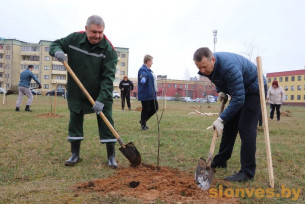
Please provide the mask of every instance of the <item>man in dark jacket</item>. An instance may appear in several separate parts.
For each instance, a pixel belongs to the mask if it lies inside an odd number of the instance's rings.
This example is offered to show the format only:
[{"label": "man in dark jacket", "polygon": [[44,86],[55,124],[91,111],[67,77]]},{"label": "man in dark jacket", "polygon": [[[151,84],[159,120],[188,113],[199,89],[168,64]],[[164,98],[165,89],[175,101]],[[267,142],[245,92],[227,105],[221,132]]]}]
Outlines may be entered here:
[{"label": "man in dark jacket", "polygon": [[225,180],[239,182],[249,180],[254,178],[256,166],[255,158],[256,146],[256,137],[257,135],[256,128],[260,112],[260,105],[257,68],[254,64],[247,59],[239,55],[225,52],[212,53],[209,48],[203,47],[205,48],[199,48],[195,53],[193,59],[199,70],[198,74],[209,78],[216,86],[217,92],[223,92],[219,94],[219,99],[227,101],[227,94],[232,97],[228,106],[213,124],[214,128],[222,138],[218,154],[214,158],[212,164],[213,168],[227,168],[227,161],[230,159],[238,131],[241,139],[241,147],[240,156],[241,170],[237,173],[231,176],[225,177]]},{"label": "man in dark jacket", "polygon": [[131,109],[130,100],[130,93],[133,89],[134,88],[133,83],[129,80],[127,76],[124,76],[122,81],[121,81],[119,85],[119,89],[121,90],[121,102],[122,110],[124,110],[125,103],[125,99],[126,99],[128,108],[129,110]]},{"label": "man in dark jacket", "polygon": [[28,65],[28,68],[20,73],[20,81],[18,87],[19,96],[17,100],[16,107],[16,109],[15,109],[17,112],[20,111],[20,107],[22,100],[22,99],[25,94],[28,98],[27,105],[26,103],[25,111],[32,112],[32,111],[30,108],[31,105],[33,100],[33,96],[30,89],[30,83],[32,79],[38,84],[38,88],[41,89],[41,84],[34,74],[32,73],[33,67],[34,69],[33,65]]},{"label": "man in dark jacket", "polygon": [[156,87],[156,79],[151,69],[151,67],[153,63],[153,57],[149,55],[145,55],[144,58],[144,63],[138,72],[138,100],[141,101],[142,107],[141,118],[140,122],[142,130],[146,130],[150,128],[146,125],[146,123],[150,118],[153,115],[157,112],[158,108],[158,103],[156,95],[157,88]]},{"label": "man in dark jacket", "polygon": [[[86,32],[76,32],[71,34],[64,38],[52,42],[49,54],[56,57],[61,63],[66,59],[65,54],[68,54],[68,62],[74,72],[91,96],[96,101],[93,107],[71,76],[68,74],[68,85],[69,91],[68,98],[68,105],[70,112],[69,131],[68,140],[71,144],[71,148],[72,156],[65,163],[66,166],[74,166],[79,160],[80,143],[84,139],[83,128],[84,114],[95,113],[99,114],[102,111],[112,125],[114,125],[112,117],[112,108],[113,100],[112,96],[113,88],[113,83],[115,76],[117,60],[118,60],[116,52],[113,46],[104,34],[105,25],[103,19],[97,15],[93,15],[88,18],[85,28]],[[113,168],[118,167],[115,158],[115,145],[116,139],[102,119],[97,115],[98,126],[99,130],[100,140],[102,144],[106,143],[108,161],[108,165]]]}]

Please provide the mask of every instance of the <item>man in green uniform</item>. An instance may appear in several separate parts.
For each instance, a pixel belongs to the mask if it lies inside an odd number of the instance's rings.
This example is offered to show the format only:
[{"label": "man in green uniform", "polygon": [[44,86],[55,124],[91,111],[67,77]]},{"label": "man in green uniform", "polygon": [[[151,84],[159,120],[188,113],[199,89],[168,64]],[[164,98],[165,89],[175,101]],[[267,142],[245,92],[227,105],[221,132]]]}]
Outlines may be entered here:
[{"label": "man in green uniform", "polygon": [[[99,114],[102,111],[113,126],[114,124],[112,117],[112,107],[113,101],[112,94],[114,77],[115,79],[116,65],[118,60],[116,51],[104,34],[105,25],[103,20],[100,16],[94,15],[88,18],[85,28],[86,32],[76,32],[71,34],[64,38],[59,39],[51,43],[49,54],[56,57],[59,61],[63,62],[66,58],[66,53],[68,57],[68,63],[91,96],[96,101],[93,107],[70,75],[68,77],[68,105],[70,112],[69,131],[68,140],[71,144],[71,148],[72,156],[65,163],[66,166],[74,166],[79,160],[80,143],[84,139],[83,128],[84,114],[95,113]],[[113,168],[117,168],[117,164],[115,158],[115,145],[116,139],[98,114],[97,116],[98,125],[101,144],[106,142],[108,161],[108,165]]]}]

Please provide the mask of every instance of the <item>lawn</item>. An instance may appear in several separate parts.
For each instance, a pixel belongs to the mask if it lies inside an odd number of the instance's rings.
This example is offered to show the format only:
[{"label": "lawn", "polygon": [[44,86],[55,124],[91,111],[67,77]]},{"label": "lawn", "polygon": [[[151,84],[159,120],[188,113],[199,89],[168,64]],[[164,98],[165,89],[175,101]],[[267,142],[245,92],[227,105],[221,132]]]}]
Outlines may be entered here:
[{"label": "lawn", "polygon": [[[94,192],[76,194],[72,187],[76,184],[96,179],[102,179],[114,174],[116,170],[107,168],[106,146],[99,143],[97,126],[95,114],[86,115],[84,126],[85,138],[81,146],[81,162],[72,168],[64,167],[64,161],[70,157],[70,145],[67,141],[67,129],[69,117],[66,100],[61,97],[57,97],[56,104],[56,113],[54,107],[54,97],[42,95],[34,98],[32,106],[33,112],[29,113],[24,111],[26,99],[24,97],[21,112],[15,112],[15,107],[17,95],[8,95],[6,104],[2,104],[2,95],[0,95],[0,203],[142,203],[142,201],[123,197],[109,196],[105,198]],[[259,189],[267,193],[262,195],[257,191],[251,196],[245,196],[239,199],[239,203],[305,203],[305,164],[304,160],[305,152],[305,107],[283,106],[281,111],[289,112],[289,116],[282,116],[281,121],[269,121],[270,138],[273,162],[275,182],[275,189],[271,191],[269,187],[265,142],[263,132],[258,132],[257,143],[257,169],[254,181],[243,183],[232,183],[232,190],[241,189]],[[200,156],[207,158],[213,131],[205,129],[210,126],[217,116],[206,116],[192,113],[196,110],[205,113],[218,113],[219,103],[214,104],[167,101],[163,116],[160,125],[160,166],[173,168],[183,172],[194,173]],[[134,109],[141,106],[137,100],[132,101],[132,111],[122,111],[120,107],[120,100],[115,98],[113,108],[113,117],[117,131],[125,143],[132,141],[141,154],[143,163],[157,165],[158,141],[158,129],[156,116],[152,117],[148,122],[149,130],[145,131],[140,130],[140,112]],[[210,192],[211,197],[219,195],[222,187],[221,179],[239,170],[240,166],[239,159],[240,139],[237,138],[232,157],[229,161],[227,169],[218,169],[214,177],[219,182],[211,187],[215,190]],[[129,167],[129,161],[118,151],[119,145],[117,143],[117,162],[121,168]],[[299,191],[299,198],[294,197],[292,190]],[[159,101],[160,110],[159,117],[164,106],[163,102]],[[220,139],[218,139],[215,150],[218,150]],[[51,113],[55,113],[58,117],[51,117]]]}]

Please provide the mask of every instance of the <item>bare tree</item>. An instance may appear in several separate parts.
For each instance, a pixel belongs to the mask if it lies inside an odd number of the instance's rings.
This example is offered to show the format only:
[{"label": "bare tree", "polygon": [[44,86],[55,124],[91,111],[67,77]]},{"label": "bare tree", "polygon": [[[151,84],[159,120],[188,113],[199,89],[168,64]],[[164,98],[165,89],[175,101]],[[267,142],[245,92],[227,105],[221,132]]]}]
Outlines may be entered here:
[{"label": "bare tree", "polygon": [[258,48],[255,46],[253,42],[248,43],[250,44],[244,43],[244,45],[246,49],[243,53],[242,51],[243,54],[247,56],[249,60],[255,64],[256,64],[256,57],[260,55],[262,51]]}]

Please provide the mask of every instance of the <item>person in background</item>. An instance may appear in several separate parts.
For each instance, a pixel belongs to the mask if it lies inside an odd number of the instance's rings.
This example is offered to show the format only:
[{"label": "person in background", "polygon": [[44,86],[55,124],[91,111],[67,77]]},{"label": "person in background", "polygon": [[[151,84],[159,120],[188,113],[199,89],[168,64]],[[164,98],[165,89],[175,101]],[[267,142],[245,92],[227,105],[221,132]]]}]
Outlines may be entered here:
[{"label": "person in background", "polygon": [[144,58],[144,63],[138,72],[138,100],[141,101],[142,107],[140,125],[141,123],[141,129],[144,130],[150,129],[149,128],[146,123],[150,118],[152,116],[157,112],[158,108],[158,103],[157,99],[156,94],[157,89],[156,78],[151,69],[151,67],[153,63],[153,57],[149,55],[145,55]]},{"label": "person in background", "polygon": [[[217,92],[222,92],[219,96],[220,101],[225,100],[226,102],[229,94],[231,97],[230,103],[227,107],[213,123],[214,128],[217,132],[219,136],[222,135],[221,142],[218,153],[214,158],[212,162],[212,168],[227,168],[227,162],[231,157],[237,134],[239,133],[241,140],[240,160],[241,168],[238,172],[230,176],[223,178],[228,181],[239,182],[251,180],[255,177],[256,163],[255,159],[256,145],[257,127],[260,111],[260,101],[258,81],[257,68],[253,63],[244,57],[233,53],[225,52],[217,52],[213,54],[210,49],[206,47],[198,48],[194,54],[193,59],[199,71],[198,74],[208,78],[215,84]],[[265,78],[264,81],[266,85]]]},{"label": "person in background", "polygon": [[28,68],[21,72],[20,75],[20,81],[18,86],[18,90],[19,94],[16,105],[16,107],[15,111],[19,112],[20,111],[20,107],[22,100],[22,99],[25,94],[28,98],[25,109],[25,111],[32,112],[32,111],[30,108],[31,105],[33,100],[33,96],[30,89],[30,83],[32,79],[38,84],[38,89],[42,89],[41,84],[39,81],[32,72],[33,68],[34,68],[33,65],[28,65]]},{"label": "person in background", "polygon": [[128,109],[131,110],[130,97],[130,93],[133,89],[134,88],[133,83],[129,80],[127,76],[124,76],[122,81],[121,81],[119,85],[119,89],[121,90],[121,104],[122,110],[124,110],[125,102],[125,98],[127,102]]},{"label": "person in background", "polygon": [[279,122],[280,120],[280,112],[281,104],[284,102],[285,98],[285,93],[282,87],[278,85],[278,80],[277,82],[276,80],[272,82],[272,86],[268,89],[267,96],[268,101],[269,99],[270,109],[270,119],[272,120],[274,116],[274,112],[276,109],[277,119]]},{"label": "person in background", "polygon": [[66,58],[65,54],[68,54],[68,63],[71,67],[76,75],[89,93],[95,102],[93,106],[85,96],[77,84],[69,74],[68,77],[68,85],[69,93],[67,98],[68,102],[68,106],[70,113],[70,118],[68,130],[68,140],[71,144],[71,157],[65,162],[65,166],[73,166],[80,161],[79,155],[81,142],[84,138],[83,128],[84,114],[96,113],[99,133],[101,143],[106,145],[108,161],[108,166],[112,168],[117,168],[117,163],[115,159],[115,142],[117,141],[112,133],[99,115],[102,111],[113,127],[114,123],[112,117],[112,109],[113,99],[112,95],[113,89],[113,82],[115,78],[116,66],[118,59],[116,51],[110,42],[104,34],[105,24],[102,18],[96,15],[92,15],[87,20],[85,28],[85,32],[75,32],[65,37],[51,43],[49,54],[56,57],[62,63]]}]

